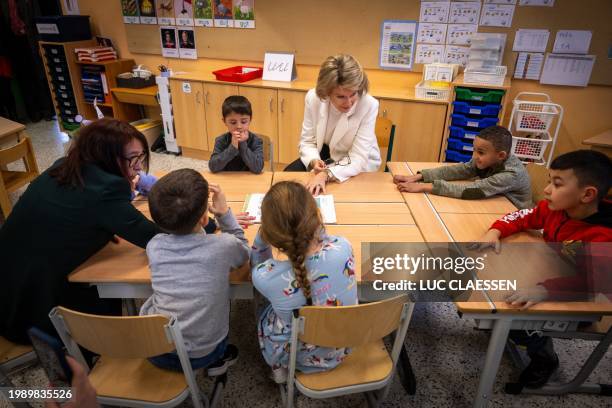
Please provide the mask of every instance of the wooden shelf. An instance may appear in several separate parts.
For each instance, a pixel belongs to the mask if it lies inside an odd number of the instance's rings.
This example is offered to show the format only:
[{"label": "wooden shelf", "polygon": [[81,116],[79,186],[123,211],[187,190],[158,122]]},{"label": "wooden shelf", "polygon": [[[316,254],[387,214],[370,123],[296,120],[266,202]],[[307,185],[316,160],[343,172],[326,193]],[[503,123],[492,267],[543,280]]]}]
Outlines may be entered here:
[{"label": "wooden shelf", "polygon": [[77,63],[75,64],[84,65],[97,65],[104,66],[112,64],[119,62],[127,62],[132,61],[133,63],[133,60],[129,59],[113,59],[115,60],[111,60],[96,62],[78,61],[74,61]]},{"label": "wooden shelf", "polygon": [[111,92],[114,98],[116,98],[119,102],[126,103],[150,106],[159,106],[157,99],[157,94],[158,90],[157,86],[149,86],[151,87],[139,88],[111,88]]}]

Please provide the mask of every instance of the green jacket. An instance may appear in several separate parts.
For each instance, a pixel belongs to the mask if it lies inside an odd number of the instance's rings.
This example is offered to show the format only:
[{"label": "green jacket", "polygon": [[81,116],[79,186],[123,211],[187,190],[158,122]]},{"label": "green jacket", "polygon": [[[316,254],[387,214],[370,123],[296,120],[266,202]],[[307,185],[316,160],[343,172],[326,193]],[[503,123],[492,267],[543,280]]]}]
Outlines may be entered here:
[{"label": "green jacket", "polygon": [[105,301],[98,298],[97,293],[86,285],[69,284],[67,280],[69,273],[106,245],[115,234],[145,249],[149,240],[160,231],[156,225],[144,217],[131,203],[131,192],[129,183],[123,178],[108,173],[94,165],[86,165],[83,170],[84,188],[61,186],[46,171],[31,183],[16,205],[0,231],[0,335],[17,342],[26,342],[25,330],[33,325],[53,333],[48,313],[56,304],[91,313],[104,312]]},{"label": "green jacket", "polygon": [[[505,162],[490,168],[479,170],[471,159],[469,162],[429,169],[422,170],[423,182],[433,183],[432,194],[464,199],[480,199],[500,194],[505,196],[519,209],[533,208],[530,180],[529,176],[522,162],[516,156],[510,155]],[[480,178],[469,184],[457,184],[449,183],[447,181],[472,179],[476,177]]]}]

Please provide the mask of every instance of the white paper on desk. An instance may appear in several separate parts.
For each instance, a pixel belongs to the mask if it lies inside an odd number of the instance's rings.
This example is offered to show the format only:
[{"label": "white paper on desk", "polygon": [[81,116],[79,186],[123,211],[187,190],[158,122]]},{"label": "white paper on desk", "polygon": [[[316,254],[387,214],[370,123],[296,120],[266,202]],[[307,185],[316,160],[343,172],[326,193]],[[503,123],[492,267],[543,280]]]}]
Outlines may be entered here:
[{"label": "white paper on desk", "polygon": [[554,1],[556,0],[520,0],[519,3],[520,6],[544,6],[553,7],[554,5]]},{"label": "white paper on desk", "polygon": [[444,55],[445,47],[444,45],[417,44],[415,62],[425,64],[435,63],[444,61],[445,53]]},{"label": "white paper on desk", "polygon": [[[328,224],[335,224],[337,221],[335,209],[335,205],[333,195],[320,195],[314,198],[316,203],[322,215],[323,223]],[[246,196],[242,211],[247,212],[251,216],[255,217],[254,223],[261,223],[261,207],[265,194],[263,193],[251,193]]]},{"label": "white paper on desk", "polygon": [[450,2],[423,1],[421,3],[419,22],[440,23],[446,23],[448,20],[449,11],[450,7]]},{"label": "white paper on desk", "polygon": [[515,5],[495,4],[483,4],[480,20],[480,26],[507,27],[511,27],[513,16],[515,9]]},{"label": "white paper on desk", "polygon": [[546,29],[520,29],[516,31],[513,47],[513,51],[540,52],[545,52],[550,34],[550,31]]},{"label": "white paper on desk", "polygon": [[449,23],[462,24],[477,24],[479,19],[480,14],[481,4],[479,1],[469,1],[467,2],[452,2],[450,7],[449,16]]},{"label": "white paper on desk", "polygon": [[433,44],[444,44],[446,39],[447,26],[446,24],[428,23],[422,23],[418,25],[417,40],[418,43]]},{"label": "white paper on desk", "polygon": [[578,54],[587,54],[589,49],[592,36],[592,32],[587,30],[559,30],[556,34],[555,42],[553,48],[553,53]]},{"label": "white paper on desk", "polygon": [[595,55],[583,55],[561,54],[555,54],[547,53],[540,81],[541,84],[567,85],[570,86],[587,86],[592,72],[596,57]]},{"label": "white paper on desk", "polygon": [[467,63],[469,52],[469,47],[451,45],[447,45],[445,51],[445,63],[458,64],[464,67],[468,64]]},{"label": "white paper on desk", "polygon": [[448,24],[447,44],[456,45],[470,45],[472,35],[477,32],[478,28],[478,24]]}]

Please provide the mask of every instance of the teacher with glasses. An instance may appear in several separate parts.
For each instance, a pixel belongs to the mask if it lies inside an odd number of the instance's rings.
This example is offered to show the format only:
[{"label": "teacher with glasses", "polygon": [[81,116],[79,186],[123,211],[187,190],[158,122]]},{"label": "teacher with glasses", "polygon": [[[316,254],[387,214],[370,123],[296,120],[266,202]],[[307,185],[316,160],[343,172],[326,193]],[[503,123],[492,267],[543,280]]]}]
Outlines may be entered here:
[{"label": "teacher with glasses", "polygon": [[308,91],[305,98],[305,110],[299,146],[300,158],[286,167],[284,171],[312,171],[312,175],[305,186],[314,195],[326,192],[326,182],[342,182],[360,173],[377,171],[381,164],[380,152],[375,133],[375,124],[378,113],[379,102],[367,93],[369,85],[367,76],[358,61],[351,56],[342,54],[328,57],[320,67],[316,88]]},{"label": "teacher with glasses", "polygon": [[54,334],[48,313],[55,306],[60,305],[86,313],[121,315],[121,299],[100,299],[94,287],[68,282],[68,274],[118,236],[144,249],[150,239],[162,231],[131,204],[133,191],[138,187],[139,174],[150,181],[144,171],[148,169],[149,151],[145,137],[130,124],[112,119],[101,119],[83,128],[67,155],[57,161],[29,185],[0,229],[0,311],[0,335],[16,343],[27,343],[26,331],[31,325]]}]

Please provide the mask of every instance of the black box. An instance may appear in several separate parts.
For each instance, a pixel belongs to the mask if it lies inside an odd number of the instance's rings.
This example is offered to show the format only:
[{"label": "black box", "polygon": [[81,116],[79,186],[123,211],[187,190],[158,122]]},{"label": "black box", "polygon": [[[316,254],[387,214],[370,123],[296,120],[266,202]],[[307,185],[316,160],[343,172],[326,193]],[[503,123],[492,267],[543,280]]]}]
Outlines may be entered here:
[{"label": "black box", "polygon": [[44,16],[36,17],[35,21],[40,40],[56,42],[63,42],[87,40],[91,39],[92,37],[89,21],[89,16],[73,15],[65,16]]},{"label": "black box", "polygon": [[151,75],[148,79],[140,78],[142,77],[125,78],[117,77],[116,79],[118,87],[128,88],[132,88],[137,89],[152,86],[156,84],[154,75]]}]

